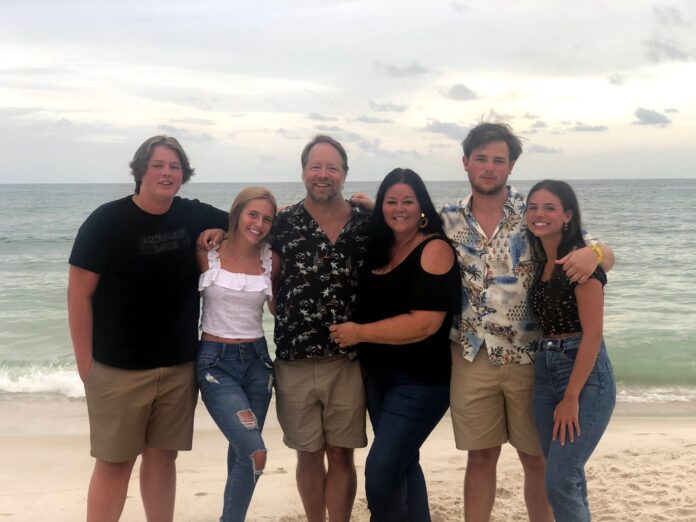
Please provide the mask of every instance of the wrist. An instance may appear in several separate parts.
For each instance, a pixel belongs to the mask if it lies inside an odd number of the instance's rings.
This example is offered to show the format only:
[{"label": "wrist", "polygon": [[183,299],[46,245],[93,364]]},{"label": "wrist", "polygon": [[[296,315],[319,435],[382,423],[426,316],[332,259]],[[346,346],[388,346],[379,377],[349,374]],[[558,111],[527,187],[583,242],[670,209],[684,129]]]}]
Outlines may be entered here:
[{"label": "wrist", "polygon": [[598,265],[600,265],[604,259],[604,255],[601,248],[599,244],[595,243],[592,244],[588,246],[593,252],[595,254],[596,260]]}]

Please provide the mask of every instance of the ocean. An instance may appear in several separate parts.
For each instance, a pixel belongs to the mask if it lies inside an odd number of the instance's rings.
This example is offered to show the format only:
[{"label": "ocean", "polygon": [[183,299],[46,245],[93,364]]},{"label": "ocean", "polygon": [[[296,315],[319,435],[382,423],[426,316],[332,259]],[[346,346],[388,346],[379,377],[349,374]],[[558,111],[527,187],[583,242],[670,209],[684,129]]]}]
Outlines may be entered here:
[{"label": "ocean", "polygon": [[[584,180],[571,182],[579,196],[586,230],[611,246],[617,258],[616,267],[609,273],[605,306],[605,338],[618,380],[619,403],[696,403],[696,287],[693,283],[696,259],[696,179],[655,179],[651,180]],[[0,401],[33,397],[44,401],[54,397],[79,399],[85,394],[76,372],[67,325],[66,294],[68,258],[77,229],[93,209],[105,202],[132,193],[132,183],[124,184],[78,184],[0,185]],[[199,199],[226,210],[243,183],[209,184],[193,182],[183,187],[180,196]],[[431,181],[427,183],[436,206],[458,199],[468,191],[468,184],[464,181]],[[291,183],[267,183],[281,204],[295,203],[305,193],[300,181]],[[362,191],[374,197],[378,182],[347,182],[344,194]],[[516,188],[526,191],[534,181],[512,180]],[[268,339],[272,338],[272,317],[267,314],[264,323]]]}]

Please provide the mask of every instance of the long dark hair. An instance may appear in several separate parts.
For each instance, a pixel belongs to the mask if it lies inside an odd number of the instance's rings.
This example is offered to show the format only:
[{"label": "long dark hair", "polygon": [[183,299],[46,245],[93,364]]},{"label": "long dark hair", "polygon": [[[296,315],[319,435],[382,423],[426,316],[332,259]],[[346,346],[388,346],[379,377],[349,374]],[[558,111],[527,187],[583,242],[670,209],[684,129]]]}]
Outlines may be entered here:
[{"label": "long dark hair", "polygon": [[367,259],[367,269],[381,268],[389,262],[389,251],[395,240],[393,232],[388,226],[385,221],[382,208],[386,192],[392,186],[398,183],[403,183],[408,185],[413,189],[422,212],[427,219],[427,225],[419,230],[426,234],[438,234],[445,238],[442,221],[433,204],[424,182],[418,174],[410,169],[396,168],[389,173],[382,182],[377,192],[374,210],[370,222],[370,236]]},{"label": "long dark hair", "polygon": [[[564,212],[571,211],[571,218],[567,225],[567,230],[563,231],[557,251],[557,259],[562,258],[573,250],[585,246],[582,230],[581,214],[577,198],[571,186],[566,182],[558,180],[542,180],[534,185],[530,190],[527,197],[527,204],[532,195],[538,191],[544,189],[559,198]],[[527,235],[531,250],[532,258],[537,264],[537,278],[540,276],[547,259],[540,239],[527,228]],[[563,268],[559,265],[554,268],[553,277],[559,276]]]}]

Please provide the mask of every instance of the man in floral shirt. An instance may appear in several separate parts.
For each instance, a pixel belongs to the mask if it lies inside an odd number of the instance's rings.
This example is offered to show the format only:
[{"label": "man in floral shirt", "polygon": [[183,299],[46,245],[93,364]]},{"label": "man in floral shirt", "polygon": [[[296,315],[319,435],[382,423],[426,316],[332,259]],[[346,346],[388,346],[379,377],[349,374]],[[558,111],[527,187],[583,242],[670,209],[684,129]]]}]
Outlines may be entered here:
[{"label": "man in floral shirt", "polygon": [[[286,445],[298,452],[297,483],[308,521],[324,521],[328,509],[329,519],[349,521],[357,485],[353,454],[354,448],[366,446],[364,392],[359,363],[330,339],[328,326],[350,320],[356,303],[358,282],[365,262],[369,213],[345,200],[342,191],[348,168],[346,151],[335,139],[319,135],[306,145],[301,155],[302,177],[307,192],[304,200],[281,211],[274,224],[273,257],[274,294],[276,298],[276,320],[275,324],[277,411]],[[323,462],[326,454],[328,470]]]},{"label": "man in floral shirt", "polygon": [[[456,249],[463,285],[461,315],[454,323],[450,336],[452,348],[451,412],[457,448],[468,452],[464,489],[466,522],[488,521],[493,507],[496,487],[496,467],[502,444],[508,441],[517,449],[525,474],[525,498],[530,521],[553,521],[553,516],[546,497],[544,479],[544,462],[533,418],[532,406],[534,342],[538,335],[536,325],[527,307],[527,293],[534,271],[526,235],[524,196],[508,185],[507,180],[522,150],[520,140],[506,124],[482,123],[472,129],[462,144],[464,150],[463,163],[471,185],[471,194],[452,205],[445,205],[441,212],[446,233]],[[565,273],[574,281],[584,281],[596,268],[599,257],[590,246],[576,251],[563,259]],[[608,270],[613,263],[613,253],[602,244],[603,269]]]}]

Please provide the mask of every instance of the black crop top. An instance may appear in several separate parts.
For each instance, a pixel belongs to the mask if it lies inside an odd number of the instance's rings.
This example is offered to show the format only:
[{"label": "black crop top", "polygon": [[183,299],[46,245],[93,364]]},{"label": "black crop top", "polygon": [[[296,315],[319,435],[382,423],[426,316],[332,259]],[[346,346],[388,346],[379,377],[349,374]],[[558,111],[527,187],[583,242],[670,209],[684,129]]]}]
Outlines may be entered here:
[{"label": "black crop top", "polygon": [[[581,332],[582,328],[580,323],[575,292],[576,283],[572,283],[564,274],[559,277],[555,277],[547,281],[536,280],[530,291],[529,300],[531,309],[537,319],[541,331],[543,336],[568,334]],[[607,282],[606,273],[598,266],[591,277],[599,280],[603,287]]]}]

